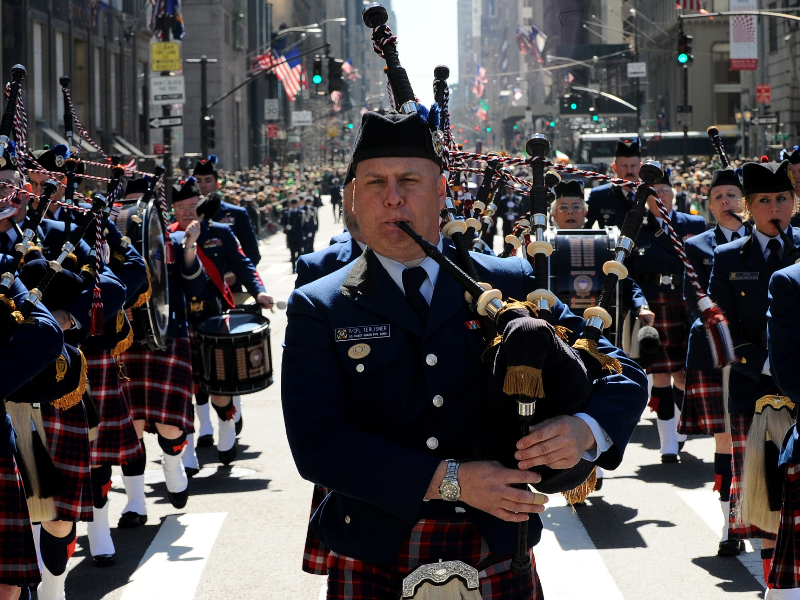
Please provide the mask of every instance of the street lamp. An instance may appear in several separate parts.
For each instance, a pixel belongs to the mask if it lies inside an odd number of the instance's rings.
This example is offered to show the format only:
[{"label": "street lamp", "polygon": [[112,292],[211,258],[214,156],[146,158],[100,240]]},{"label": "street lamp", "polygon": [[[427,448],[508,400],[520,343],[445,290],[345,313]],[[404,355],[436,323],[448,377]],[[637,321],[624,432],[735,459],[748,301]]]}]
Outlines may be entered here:
[{"label": "street lamp", "polygon": [[323,32],[318,23],[313,23],[307,25],[292,27],[281,30],[272,38],[272,41],[264,44],[249,54],[248,58],[261,54],[273,45],[275,40],[289,33],[298,32],[302,33],[304,35],[308,33],[319,34]]}]

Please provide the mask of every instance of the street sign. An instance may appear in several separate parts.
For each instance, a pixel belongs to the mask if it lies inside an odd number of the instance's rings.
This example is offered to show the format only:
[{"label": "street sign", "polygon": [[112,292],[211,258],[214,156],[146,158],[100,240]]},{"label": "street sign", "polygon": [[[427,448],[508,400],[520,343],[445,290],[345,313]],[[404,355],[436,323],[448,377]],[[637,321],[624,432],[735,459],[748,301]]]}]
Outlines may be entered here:
[{"label": "street sign", "polygon": [[162,143],[154,143],[153,146],[153,153],[156,155],[164,155],[165,153],[165,145]]},{"label": "street sign", "polygon": [[279,120],[279,99],[268,99],[270,98],[264,100],[264,121],[275,121]]},{"label": "street sign", "polygon": [[311,126],[313,122],[313,116],[311,111],[295,111],[291,113],[291,126],[298,127]]},{"label": "street sign", "polygon": [[150,100],[152,106],[179,104],[185,104],[185,83],[184,76],[154,76],[150,78]]},{"label": "street sign", "polygon": [[270,139],[274,139],[278,138],[279,133],[279,129],[278,124],[268,124],[267,127],[267,137]]},{"label": "street sign", "polygon": [[290,134],[289,133],[287,140],[291,143],[300,143],[301,139],[299,134],[294,133]]},{"label": "street sign", "polygon": [[183,116],[172,116],[170,117],[159,117],[151,118],[149,122],[149,127],[152,129],[158,129],[168,127],[183,126]]},{"label": "street sign", "polygon": [[647,78],[647,66],[645,62],[635,62],[633,63],[627,63],[627,74],[629,78]]},{"label": "street sign", "polygon": [[750,124],[755,126],[764,125],[776,125],[778,122],[778,117],[775,115],[765,115],[761,116],[755,116],[750,120]]},{"label": "street sign", "polygon": [[180,42],[156,42],[151,45],[151,70],[155,72],[172,71],[179,71],[182,69],[180,53]]},{"label": "street sign", "polygon": [[757,104],[771,104],[771,88],[770,84],[759,84],[756,86]]},{"label": "street sign", "polygon": [[678,127],[692,127],[692,118],[693,114],[691,105],[677,105],[676,108],[677,123]]}]

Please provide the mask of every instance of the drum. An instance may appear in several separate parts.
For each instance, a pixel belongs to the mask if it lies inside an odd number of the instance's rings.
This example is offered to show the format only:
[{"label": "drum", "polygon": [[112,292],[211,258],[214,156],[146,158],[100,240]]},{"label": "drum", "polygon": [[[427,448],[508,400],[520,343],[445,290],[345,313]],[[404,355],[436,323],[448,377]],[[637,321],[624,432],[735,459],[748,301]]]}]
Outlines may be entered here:
[{"label": "drum", "polygon": [[262,307],[248,292],[233,292],[234,302],[237,310],[246,312],[257,315],[262,315]]},{"label": "drum", "polygon": [[273,382],[273,369],[271,357],[270,324],[269,320],[263,316],[236,310],[212,317],[201,323],[197,328],[195,337],[200,356],[200,387],[206,392],[225,396],[242,395],[258,392],[270,386]]},{"label": "drum", "polygon": [[[548,237],[554,249],[549,261],[551,291],[575,314],[582,315],[585,309],[597,305],[599,294],[605,282],[606,276],[603,271],[603,264],[613,258],[619,232],[616,227],[599,230],[576,229],[564,230],[548,230]],[[621,323],[621,310],[618,284],[610,312],[614,318],[614,324]],[[604,332],[605,336],[616,345],[616,328],[613,326]]]},{"label": "drum", "polygon": [[151,199],[145,207],[140,200],[122,201],[112,219],[123,236],[129,237],[133,245],[143,257],[149,272],[150,297],[143,305],[130,311],[131,322],[134,333],[134,343],[140,345],[146,344],[151,350],[165,350],[169,343],[168,335],[170,322],[168,269],[165,244],[169,243],[157,199]]}]

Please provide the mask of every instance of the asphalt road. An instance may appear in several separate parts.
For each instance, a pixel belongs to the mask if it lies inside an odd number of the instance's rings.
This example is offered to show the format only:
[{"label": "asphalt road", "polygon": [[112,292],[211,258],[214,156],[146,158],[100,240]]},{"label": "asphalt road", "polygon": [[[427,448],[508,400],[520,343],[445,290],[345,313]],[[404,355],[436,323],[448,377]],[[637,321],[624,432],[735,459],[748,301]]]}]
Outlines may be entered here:
[{"label": "asphalt road", "polygon": [[[215,448],[198,449],[203,471],[189,483],[190,500],[184,510],[175,510],[166,499],[156,438],[148,434],[148,524],[136,530],[119,530],[114,526],[126,501],[117,469],[111,494],[110,519],[119,562],[112,568],[96,569],[90,561],[85,526],[79,526],[78,549],[71,563],[66,592],[68,600],[192,600],[318,599],[325,579],[303,573],[300,567],[312,485],[299,477],[292,460],[283,424],[280,401],[280,347],[286,323],[285,313],[270,314],[275,385],[243,399],[244,430],[240,438],[239,458],[230,468],[219,465]],[[544,517],[546,530],[536,556],[547,600],[608,599],[754,599],[764,595],[757,545],[740,558],[717,558],[716,551],[721,515],[716,494],[712,493],[714,441],[709,438],[691,438],[685,447],[680,464],[660,465],[654,416],[647,411],[637,429],[619,470],[606,474],[605,486],[576,511],[554,496]],[[259,271],[273,297],[287,299],[294,285],[283,234],[264,240]],[[342,226],[333,224],[329,205],[322,207],[316,247],[321,249]]]}]

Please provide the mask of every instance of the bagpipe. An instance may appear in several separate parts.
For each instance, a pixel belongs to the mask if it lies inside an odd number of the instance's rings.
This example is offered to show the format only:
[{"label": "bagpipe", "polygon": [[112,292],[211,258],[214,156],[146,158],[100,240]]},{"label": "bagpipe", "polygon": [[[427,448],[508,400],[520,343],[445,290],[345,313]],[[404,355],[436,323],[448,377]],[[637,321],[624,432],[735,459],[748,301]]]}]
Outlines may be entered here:
[{"label": "bagpipe", "polygon": [[[643,183],[637,185],[635,206],[626,219],[616,250],[615,259],[605,264],[607,278],[598,306],[585,312],[587,324],[580,338],[571,346],[567,343],[569,331],[550,323],[557,298],[548,288],[548,258],[553,248],[545,238],[548,221],[548,190],[545,172],[550,144],[544,136],[535,134],[526,143],[527,159],[460,153],[444,146],[444,162],[451,171],[468,169],[455,164],[457,160],[484,160],[488,163],[483,189],[488,189],[501,164],[527,166],[531,169],[530,201],[531,209],[529,217],[532,239],[526,249],[533,262],[535,289],[522,301],[503,297],[502,292],[478,281],[475,267],[468,253],[457,252],[459,265],[452,262],[406,223],[397,223],[421,248],[464,288],[470,307],[493,326],[482,330],[490,332],[483,360],[490,372],[488,398],[503,435],[506,458],[513,457],[516,441],[529,434],[529,427],[552,417],[578,413],[590,397],[594,380],[606,373],[622,373],[622,366],[618,360],[600,351],[599,344],[603,330],[612,323],[607,307],[617,281],[628,276],[623,261],[630,253],[642,222],[647,198],[655,194],[652,186],[663,174],[657,163],[646,163],[642,169]],[[376,52],[385,58],[388,68],[387,73],[399,112],[412,115],[420,110],[405,72],[399,64],[395,37],[386,25],[388,14],[380,4],[374,3],[364,9],[364,23],[373,29],[373,45]],[[580,502],[593,488],[594,464],[582,460],[570,469],[534,468],[543,478],[536,488],[545,493],[567,492],[571,501]],[[518,529],[518,546],[510,568],[517,573],[530,572],[531,564],[527,549],[527,522],[521,522]],[[443,227],[443,234],[453,238],[452,231],[469,227],[466,221],[460,226],[452,217]]]}]

